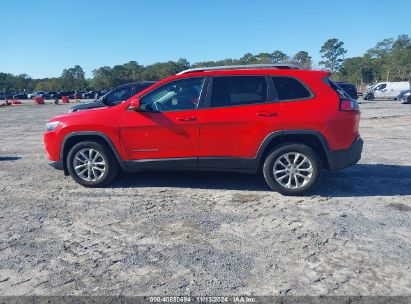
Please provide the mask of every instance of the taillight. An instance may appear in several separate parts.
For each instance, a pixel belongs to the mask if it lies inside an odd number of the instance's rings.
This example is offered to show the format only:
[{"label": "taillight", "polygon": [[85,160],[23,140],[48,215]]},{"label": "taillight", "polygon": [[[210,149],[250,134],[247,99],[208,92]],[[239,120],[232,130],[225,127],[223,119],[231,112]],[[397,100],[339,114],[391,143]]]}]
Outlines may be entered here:
[{"label": "taillight", "polygon": [[340,99],[340,110],[343,111],[358,111],[359,109],[358,103],[356,100],[352,99]]}]

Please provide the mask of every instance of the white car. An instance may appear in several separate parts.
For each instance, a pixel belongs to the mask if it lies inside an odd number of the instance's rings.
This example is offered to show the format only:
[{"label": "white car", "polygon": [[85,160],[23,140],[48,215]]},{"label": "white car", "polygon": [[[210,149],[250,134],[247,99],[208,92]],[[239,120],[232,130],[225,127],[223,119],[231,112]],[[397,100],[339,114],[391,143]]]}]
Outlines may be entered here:
[{"label": "white car", "polygon": [[404,82],[382,82],[375,85],[373,89],[373,95],[374,99],[396,99],[399,94],[404,90],[409,90],[410,88],[410,82],[406,81],[402,81]]},{"label": "white car", "polygon": [[38,91],[27,95],[29,100],[30,99],[31,99],[35,97],[36,96],[42,96],[47,92],[43,91]]}]

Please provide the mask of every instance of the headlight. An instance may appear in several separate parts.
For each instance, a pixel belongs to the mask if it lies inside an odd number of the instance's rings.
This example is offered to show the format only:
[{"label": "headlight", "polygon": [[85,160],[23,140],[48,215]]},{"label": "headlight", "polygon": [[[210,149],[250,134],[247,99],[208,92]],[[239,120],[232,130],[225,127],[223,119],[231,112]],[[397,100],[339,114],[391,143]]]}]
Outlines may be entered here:
[{"label": "headlight", "polygon": [[60,123],[60,121],[53,121],[55,122],[50,122],[46,124],[46,127],[47,131],[51,131],[55,130]]}]

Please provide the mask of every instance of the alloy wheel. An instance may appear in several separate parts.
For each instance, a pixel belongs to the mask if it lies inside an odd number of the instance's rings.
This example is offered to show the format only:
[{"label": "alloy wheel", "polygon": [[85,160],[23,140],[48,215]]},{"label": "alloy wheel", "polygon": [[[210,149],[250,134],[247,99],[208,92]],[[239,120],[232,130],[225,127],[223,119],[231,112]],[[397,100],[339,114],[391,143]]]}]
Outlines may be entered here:
[{"label": "alloy wheel", "polygon": [[294,152],[288,152],[278,157],[274,164],[273,169],[273,173],[274,177],[278,184],[285,188],[290,189],[299,189],[305,186],[311,179],[313,175],[313,167],[311,162],[309,158],[302,153]]},{"label": "alloy wheel", "polygon": [[90,148],[85,148],[78,151],[75,155],[73,159],[73,167],[77,176],[85,181],[97,181],[101,179],[104,175],[106,168],[106,162],[104,158],[101,153],[94,149]]}]

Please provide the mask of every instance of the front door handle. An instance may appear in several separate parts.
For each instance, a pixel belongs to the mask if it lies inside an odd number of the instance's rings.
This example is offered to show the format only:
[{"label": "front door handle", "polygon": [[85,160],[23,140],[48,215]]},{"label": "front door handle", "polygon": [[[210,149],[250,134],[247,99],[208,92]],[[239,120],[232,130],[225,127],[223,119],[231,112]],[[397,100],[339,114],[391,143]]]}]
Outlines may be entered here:
[{"label": "front door handle", "polygon": [[196,117],[192,116],[188,116],[190,117],[180,117],[176,118],[177,120],[185,122],[194,121],[196,120]]},{"label": "front door handle", "polygon": [[265,117],[269,117],[278,116],[278,113],[276,112],[257,112],[256,115],[258,116]]}]

